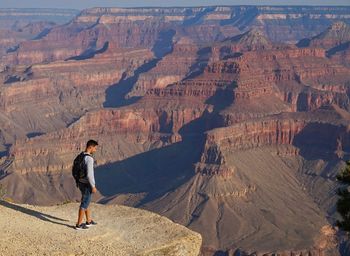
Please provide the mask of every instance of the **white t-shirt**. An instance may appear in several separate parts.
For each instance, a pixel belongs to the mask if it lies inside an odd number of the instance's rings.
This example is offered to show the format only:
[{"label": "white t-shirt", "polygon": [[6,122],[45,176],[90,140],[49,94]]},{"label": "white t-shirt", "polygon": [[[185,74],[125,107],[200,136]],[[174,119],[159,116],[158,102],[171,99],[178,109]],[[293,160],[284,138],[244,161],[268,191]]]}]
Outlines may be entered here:
[{"label": "white t-shirt", "polygon": [[84,183],[88,183],[92,186],[90,187],[95,187],[94,169],[94,161],[93,157],[89,154],[85,152],[85,154],[87,154],[84,158],[85,163],[87,168],[87,177],[79,180],[80,182]]}]

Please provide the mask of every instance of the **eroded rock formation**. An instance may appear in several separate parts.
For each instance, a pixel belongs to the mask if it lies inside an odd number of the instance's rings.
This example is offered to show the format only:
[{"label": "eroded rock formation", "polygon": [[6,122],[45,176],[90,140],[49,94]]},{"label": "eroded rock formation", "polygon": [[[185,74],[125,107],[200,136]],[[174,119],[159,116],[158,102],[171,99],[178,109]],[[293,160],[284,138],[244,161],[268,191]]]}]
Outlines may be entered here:
[{"label": "eroded rock formation", "polygon": [[[211,255],[219,250],[231,254],[239,250],[248,254],[265,255],[299,253],[321,255],[330,251],[337,253],[335,235],[330,227],[333,223],[336,184],[334,176],[350,152],[349,75],[350,67],[347,57],[348,47],[335,48],[349,43],[346,23],[336,23],[318,36],[313,34],[320,28],[326,28],[333,19],[348,21],[348,7],[330,9],[326,7],[296,9],[284,7],[202,7],[198,8],[147,8],[143,9],[95,8],[83,11],[68,24],[53,27],[38,39],[21,41],[18,46],[3,56],[0,74],[0,180],[7,188],[8,194],[14,201],[41,204],[48,204],[79,198],[70,173],[72,160],[90,137],[101,142],[96,157],[96,179],[101,189],[96,200],[102,203],[117,203],[146,208],[166,216],[203,234],[203,255]],[[276,43],[275,41],[295,41],[306,35],[310,37],[307,44]],[[286,25],[299,29],[289,35],[276,33]],[[309,20],[302,26],[292,23],[306,16]],[[317,23],[317,29],[307,30],[302,27]],[[28,29],[33,34],[40,30],[34,26]],[[327,25],[322,23],[328,14]]]}]

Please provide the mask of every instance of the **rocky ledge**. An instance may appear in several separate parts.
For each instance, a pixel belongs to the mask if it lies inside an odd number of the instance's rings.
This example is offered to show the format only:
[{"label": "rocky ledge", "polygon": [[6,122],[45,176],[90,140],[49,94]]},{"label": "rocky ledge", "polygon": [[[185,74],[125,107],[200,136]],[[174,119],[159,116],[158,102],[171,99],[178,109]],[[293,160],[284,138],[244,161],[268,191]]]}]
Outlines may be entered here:
[{"label": "rocky ledge", "polygon": [[156,214],[143,210],[117,205],[92,205],[93,215],[98,225],[83,231],[78,231],[73,228],[75,223],[78,204],[74,203],[45,207],[13,204],[5,201],[0,201],[0,225],[3,229],[0,233],[0,241],[1,255],[150,255],[191,255],[195,256],[199,255],[202,240],[199,234]]}]

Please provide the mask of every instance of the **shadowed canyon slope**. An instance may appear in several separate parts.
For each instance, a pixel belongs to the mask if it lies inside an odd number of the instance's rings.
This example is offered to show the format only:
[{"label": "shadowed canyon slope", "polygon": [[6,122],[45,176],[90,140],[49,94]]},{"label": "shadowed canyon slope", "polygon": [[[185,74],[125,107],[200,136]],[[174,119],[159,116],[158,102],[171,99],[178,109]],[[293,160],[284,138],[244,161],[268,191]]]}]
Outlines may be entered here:
[{"label": "shadowed canyon slope", "polygon": [[121,9],[117,8],[94,8],[83,11],[68,23],[61,25],[40,23],[41,36],[23,40],[7,49],[1,56],[0,83],[0,183],[6,187],[8,197],[16,202],[45,205],[79,199],[70,171],[72,160],[90,138],[98,139],[100,145],[96,157],[96,178],[99,191],[93,200],[105,204],[122,204],[154,211],[202,234],[203,240],[202,254],[253,255],[266,255],[299,253],[317,255],[347,255],[349,246],[342,233],[332,228],[338,215],[335,210],[337,183],[335,177],[350,155],[350,98],[350,42],[349,33],[350,7],[227,7]]}]

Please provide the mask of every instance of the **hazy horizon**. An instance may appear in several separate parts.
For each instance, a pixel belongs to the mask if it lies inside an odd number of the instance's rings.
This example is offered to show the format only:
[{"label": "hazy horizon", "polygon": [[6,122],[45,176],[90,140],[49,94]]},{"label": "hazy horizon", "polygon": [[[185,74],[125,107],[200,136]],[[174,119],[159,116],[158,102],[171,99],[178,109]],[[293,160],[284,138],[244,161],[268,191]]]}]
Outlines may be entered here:
[{"label": "hazy horizon", "polygon": [[54,8],[77,9],[82,9],[94,7],[174,7],[203,6],[230,5],[277,5],[281,6],[285,5],[296,6],[304,6],[308,5],[315,6],[350,6],[350,0],[337,0],[333,1],[313,0],[304,1],[302,0],[288,1],[266,0],[267,1],[245,0],[219,0],[214,2],[207,0],[194,0],[190,1],[182,0],[175,1],[171,0],[165,2],[158,0],[127,0],[129,1],[121,0],[99,0],[101,1],[94,0],[76,0],[73,2],[69,0],[51,1],[45,0],[2,0],[0,4],[0,8]]}]

